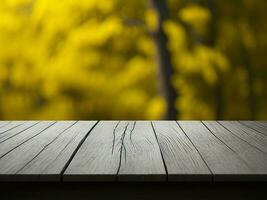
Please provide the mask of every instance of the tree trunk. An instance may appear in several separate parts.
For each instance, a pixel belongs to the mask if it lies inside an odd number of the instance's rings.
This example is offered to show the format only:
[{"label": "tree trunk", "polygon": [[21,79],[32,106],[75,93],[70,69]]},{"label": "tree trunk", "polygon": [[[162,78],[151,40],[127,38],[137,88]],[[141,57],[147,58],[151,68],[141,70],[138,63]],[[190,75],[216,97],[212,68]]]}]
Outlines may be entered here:
[{"label": "tree trunk", "polygon": [[[219,71],[217,71],[218,81],[216,84],[214,93],[215,107],[215,116],[217,120],[220,120],[224,118],[224,111],[223,92],[223,80],[222,76]],[[207,45],[211,47],[215,47],[216,39],[217,32],[216,21],[218,14],[218,12],[216,8],[215,3],[213,0],[209,0],[207,3],[207,7],[211,13],[212,17],[212,18],[209,25],[209,37],[207,41]]]},{"label": "tree trunk", "polygon": [[248,83],[247,81],[248,87],[248,100],[249,114],[249,118],[250,120],[254,120],[256,119],[257,111],[255,98],[254,85],[254,74],[251,65],[250,56],[248,52],[248,51],[244,45],[245,44],[241,44],[241,51],[243,60],[243,64],[247,72],[248,76]]},{"label": "tree trunk", "polygon": [[175,105],[175,102],[177,98],[177,94],[171,80],[174,73],[174,71],[171,60],[171,56],[169,51],[167,47],[168,39],[164,31],[162,26],[164,21],[168,18],[168,12],[165,0],[151,0],[151,3],[153,7],[156,11],[158,15],[158,25],[157,29],[153,32],[153,36],[156,47],[157,53],[157,57],[159,70],[160,82],[160,90],[163,95],[164,95],[166,102],[167,108],[166,112],[165,119],[172,120],[177,119],[178,117],[178,112]]}]

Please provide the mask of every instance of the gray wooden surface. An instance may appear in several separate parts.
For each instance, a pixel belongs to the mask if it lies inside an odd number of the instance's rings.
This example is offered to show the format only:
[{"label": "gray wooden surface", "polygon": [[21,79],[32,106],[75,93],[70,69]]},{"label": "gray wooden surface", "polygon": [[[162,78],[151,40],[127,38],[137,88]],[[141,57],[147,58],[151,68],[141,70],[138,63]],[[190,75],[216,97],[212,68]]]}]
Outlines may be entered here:
[{"label": "gray wooden surface", "polygon": [[[60,176],[64,168],[68,162],[72,155],[75,150],[91,128],[95,125],[96,121],[87,122],[79,121],[72,126],[67,129],[61,134],[49,145],[47,145],[45,149],[41,152],[32,160],[25,165],[17,174],[22,175],[31,175],[32,180],[36,181],[40,180],[51,181],[49,180],[59,181],[61,177]],[[43,176],[38,176],[41,174]]]},{"label": "gray wooden surface", "polygon": [[12,179],[19,180],[31,180],[31,176],[26,174],[22,176],[18,173],[26,167],[30,163],[41,153],[58,137],[67,129],[72,126],[76,122],[69,121],[67,122],[58,122],[44,131],[40,134],[23,144],[16,148],[12,151],[7,154],[0,159],[0,178],[7,181]]},{"label": "gray wooden surface", "polygon": [[0,128],[1,128],[7,124],[11,122],[9,121],[0,121]]},{"label": "gray wooden surface", "polygon": [[[223,127],[218,124],[217,122],[211,121],[203,121],[204,125],[212,132],[212,134],[222,142],[237,155],[242,159],[251,170],[251,173],[242,174],[242,177],[246,180],[250,179],[255,180],[266,179],[267,172],[266,168],[267,164],[267,154],[254,147],[247,143],[242,141],[242,139],[241,139]],[[238,180],[241,177],[237,177]]]},{"label": "gray wooden surface", "polygon": [[267,181],[267,121],[261,121],[140,121],[23,121],[0,121],[0,181],[120,181],[187,181]]},{"label": "gray wooden surface", "polygon": [[261,133],[267,136],[267,127],[262,123],[254,121],[240,121],[240,123],[248,127],[248,128],[256,130],[256,131]]},{"label": "gray wooden surface", "polygon": [[220,121],[219,123],[223,126],[228,130],[241,139],[246,142],[258,149],[266,153],[267,153],[267,136],[257,131],[247,127],[244,125],[238,122],[234,121]]},{"label": "gray wooden surface", "polygon": [[213,135],[210,130],[205,127],[204,124],[198,121],[181,121],[178,122],[180,126],[184,131],[199,151],[205,161],[214,175],[213,178],[215,181],[236,180],[240,179],[238,175],[249,174],[253,173],[253,169],[252,171],[243,159],[230,148],[223,142]]},{"label": "gray wooden surface", "polygon": [[191,181],[193,180],[198,181],[211,181],[211,173],[204,161],[194,146],[175,121],[156,121],[152,124],[157,135],[158,140],[166,165],[168,173],[168,181]]},{"label": "gray wooden surface", "polygon": [[1,143],[7,140],[8,139],[13,137],[32,127],[33,126],[39,122],[35,121],[29,121],[27,122],[26,122],[9,130],[7,130],[1,133],[0,136],[0,143]]},{"label": "gray wooden surface", "polygon": [[9,131],[17,127],[23,125],[21,124],[25,123],[25,121],[12,121],[7,123],[3,122],[2,124],[4,124],[0,126],[0,133],[1,135],[7,132],[8,131]]},{"label": "gray wooden surface", "polygon": [[[124,133],[121,140],[121,150],[120,165],[118,171],[118,179],[125,181],[166,181],[166,174],[163,161],[158,143],[153,130],[151,123],[142,121],[138,121],[136,122],[128,122]],[[119,140],[119,138],[115,137],[115,140]]]},{"label": "gray wooden surface", "polygon": [[[122,137],[125,131],[126,126],[119,126],[119,121],[100,121],[97,125],[90,133],[84,142],[79,149],[68,167],[64,173],[63,180],[68,181],[115,181],[117,172],[119,167],[121,146],[120,146]],[[116,137],[120,139],[116,141]]]}]

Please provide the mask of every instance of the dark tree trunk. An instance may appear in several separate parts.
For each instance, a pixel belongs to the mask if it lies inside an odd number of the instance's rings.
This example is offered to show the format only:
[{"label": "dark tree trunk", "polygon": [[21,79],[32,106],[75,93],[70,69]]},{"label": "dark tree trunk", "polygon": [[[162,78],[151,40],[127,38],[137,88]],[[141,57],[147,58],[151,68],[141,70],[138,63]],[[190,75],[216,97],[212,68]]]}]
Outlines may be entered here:
[{"label": "dark tree trunk", "polygon": [[165,118],[169,120],[173,120],[178,118],[178,112],[175,105],[175,102],[177,98],[177,94],[171,80],[174,73],[174,71],[171,60],[171,56],[169,51],[167,47],[168,39],[164,31],[162,26],[164,21],[168,18],[168,12],[165,0],[151,0],[151,4],[156,11],[158,15],[158,25],[157,29],[153,32],[153,37],[155,42],[157,53],[158,64],[159,68],[160,84],[160,89],[165,98],[167,107],[166,114]]},{"label": "dark tree trunk", "polygon": [[257,111],[255,98],[254,83],[254,74],[251,65],[250,56],[246,48],[242,43],[241,49],[242,57],[243,61],[242,61],[245,68],[247,72],[248,76],[248,83],[247,81],[248,87],[248,100],[249,114],[249,118],[250,120],[254,120],[256,119]]},{"label": "dark tree trunk", "polygon": [[[224,118],[224,110],[223,91],[223,80],[222,76],[219,71],[217,71],[218,81],[216,84],[214,93],[215,107],[215,116],[217,120],[220,120]],[[207,45],[211,47],[215,47],[216,39],[217,32],[216,21],[218,15],[218,11],[216,7],[215,3],[213,0],[209,0],[207,3],[207,7],[211,13],[212,17],[212,18],[209,25],[209,37],[207,41]]]}]

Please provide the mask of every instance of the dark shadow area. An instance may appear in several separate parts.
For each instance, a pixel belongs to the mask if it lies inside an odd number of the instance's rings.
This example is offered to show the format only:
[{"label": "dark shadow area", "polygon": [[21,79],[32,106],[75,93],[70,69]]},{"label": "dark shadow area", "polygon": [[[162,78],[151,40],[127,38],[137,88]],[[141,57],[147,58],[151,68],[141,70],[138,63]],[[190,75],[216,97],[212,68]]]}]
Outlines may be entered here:
[{"label": "dark shadow area", "polygon": [[101,199],[132,200],[142,199],[153,200],[162,199],[167,200],[171,199],[192,200],[198,199],[209,200],[209,199],[216,200],[231,200],[231,199],[235,200],[240,199],[244,200],[249,199],[267,199],[266,187],[267,183],[238,183],[214,183],[213,184],[207,183],[82,183],[14,183],[0,183],[1,188],[0,190],[1,200],[13,200],[11,199],[29,200],[34,199],[43,200],[47,199],[52,200],[57,199],[55,200],[65,199],[63,200],[76,199],[82,200],[85,199],[94,199],[103,200]]}]

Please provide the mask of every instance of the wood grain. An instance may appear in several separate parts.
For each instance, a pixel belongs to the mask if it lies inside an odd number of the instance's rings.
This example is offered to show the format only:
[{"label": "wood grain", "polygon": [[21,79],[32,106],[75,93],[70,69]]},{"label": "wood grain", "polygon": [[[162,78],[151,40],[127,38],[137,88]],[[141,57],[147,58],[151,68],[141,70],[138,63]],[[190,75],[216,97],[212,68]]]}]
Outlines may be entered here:
[{"label": "wood grain", "polygon": [[267,149],[266,122],[258,121],[155,121],[99,121],[60,121],[56,122],[50,121],[0,121],[0,181],[94,181],[126,181],[130,182],[137,181],[183,181],[267,181]]},{"label": "wood grain", "polygon": [[9,121],[0,121],[0,128],[1,128],[8,124],[9,123],[11,122]]},{"label": "wood grain", "polygon": [[121,138],[124,132],[126,125],[118,127],[120,121],[100,121],[94,128],[90,133],[79,149],[74,157],[63,175],[63,181],[115,181],[120,161],[120,147],[115,140],[115,137]]},{"label": "wood grain", "polygon": [[254,121],[257,123],[263,126],[263,127],[267,128],[267,121]]},{"label": "wood grain", "polygon": [[266,153],[267,153],[267,138],[265,135],[261,134],[258,132],[243,125],[236,121],[219,121],[220,124],[230,131],[230,132],[238,137],[244,141],[248,143],[258,149]]},{"label": "wood grain", "polygon": [[71,127],[75,122],[73,121],[62,121],[56,123],[35,137],[25,143],[24,143],[7,154],[0,159],[0,180],[11,181],[18,181],[23,180],[21,181],[31,180],[31,176],[22,176],[18,173],[29,163],[33,160],[43,151],[67,129]]},{"label": "wood grain", "polygon": [[213,174],[213,181],[242,181],[240,177],[244,174],[249,174],[254,173],[241,158],[234,151],[230,149],[222,142],[217,138],[199,121],[177,121],[185,133],[194,145],[198,150],[209,167]]},{"label": "wood grain", "polygon": [[38,123],[38,121],[30,121],[23,123],[23,124],[12,129],[5,132],[0,135],[0,143],[1,143],[7,140],[8,139],[9,139],[16,136],[17,135],[30,128]]},{"label": "wood grain", "polygon": [[[120,142],[121,149],[120,166],[118,172],[118,181],[166,181],[166,174],[159,146],[152,127],[151,123],[147,121],[139,121],[135,122],[127,122],[127,123],[123,136],[116,135],[115,140]],[[125,126],[122,122],[120,125]]]},{"label": "wood grain", "polygon": [[267,135],[267,127],[266,127],[261,123],[253,121],[239,121],[240,123],[252,129],[265,135],[266,137]]},{"label": "wood grain", "polygon": [[80,143],[86,136],[91,129],[96,123],[96,121],[79,121],[61,134],[48,146],[30,162],[21,169],[17,174],[27,176],[25,175],[31,176],[31,180],[38,181],[60,181],[62,171],[67,164],[73,154]]},{"label": "wood grain", "polygon": [[68,181],[117,181],[115,180],[124,181],[156,181],[165,180],[166,175],[158,144],[154,135],[152,127],[149,122],[138,122],[136,123],[132,121],[128,122],[124,121],[120,122],[114,121],[101,121],[92,131],[78,151],[64,174],[63,180]]},{"label": "wood grain", "polygon": [[0,158],[7,154],[7,153],[11,151],[17,147],[31,139],[42,132],[44,130],[56,122],[47,121],[43,121],[39,123],[22,132],[11,138],[0,143]]},{"label": "wood grain", "polygon": [[27,121],[10,121],[12,122],[3,125],[0,129],[0,135],[5,133],[6,132],[13,129],[14,128],[15,128],[26,122]]},{"label": "wood grain", "polygon": [[216,137],[220,140],[228,147],[236,153],[246,164],[251,170],[251,174],[245,175],[247,174],[243,174],[242,177],[247,180],[252,180],[250,179],[259,180],[267,180],[267,154],[266,154],[250,145],[242,140],[241,139],[230,132],[218,123],[214,121],[202,121],[205,125],[214,135]]},{"label": "wood grain", "polygon": [[163,157],[166,164],[167,169],[168,173],[168,181],[211,181],[211,173],[203,160],[197,150],[175,121],[153,121],[153,126],[155,130]]}]

